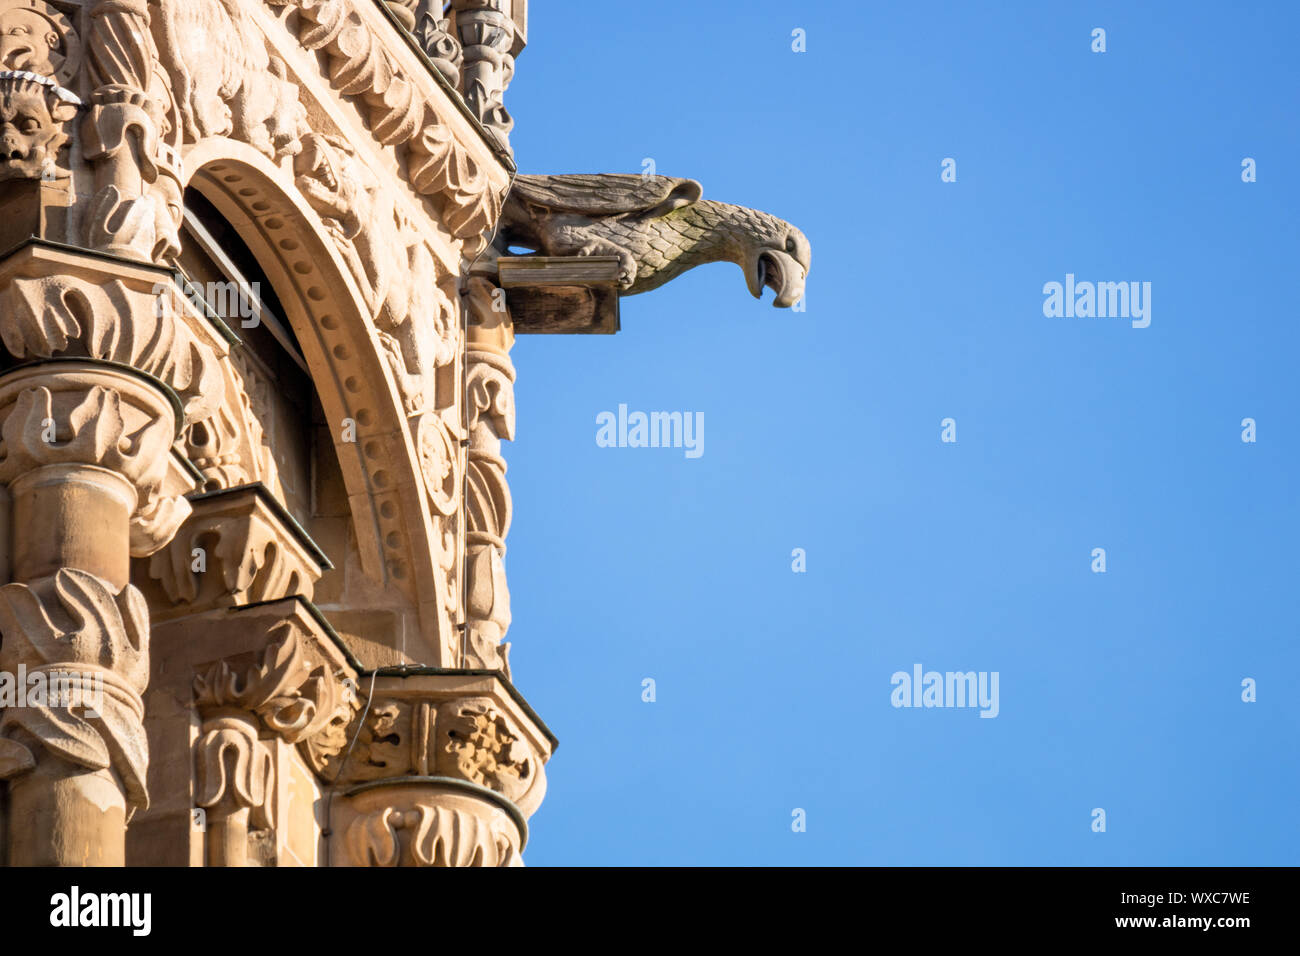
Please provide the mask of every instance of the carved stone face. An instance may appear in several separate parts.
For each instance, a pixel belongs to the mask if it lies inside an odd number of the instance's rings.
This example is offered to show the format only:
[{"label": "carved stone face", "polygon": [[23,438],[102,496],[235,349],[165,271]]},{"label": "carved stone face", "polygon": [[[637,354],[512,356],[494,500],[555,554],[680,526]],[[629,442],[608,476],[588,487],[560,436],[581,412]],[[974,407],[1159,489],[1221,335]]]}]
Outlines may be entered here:
[{"label": "carved stone face", "polygon": [[329,224],[336,223],[338,231],[347,239],[354,238],[362,225],[356,205],[359,199],[357,186],[349,167],[352,162],[340,144],[331,143],[326,137],[310,134],[302,138],[302,149],[294,158],[294,169],[298,187],[308,202]]},{"label": "carved stone face", "polygon": [[50,88],[29,80],[6,78],[0,80],[0,180],[23,177],[38,178],[53,170],[58,151],[68,140],[62,125],[75,114],[75,107],[59,99]]},{"label": "carved stone face", "polygon": [[51,21],[34,10],[26,8],[11,8],[0,12],[0,62],[4,68],[12,70],[23,70],[47,76],[54,76],[63,64],[65,57],[57,50],[61,43],[60,35]]}]

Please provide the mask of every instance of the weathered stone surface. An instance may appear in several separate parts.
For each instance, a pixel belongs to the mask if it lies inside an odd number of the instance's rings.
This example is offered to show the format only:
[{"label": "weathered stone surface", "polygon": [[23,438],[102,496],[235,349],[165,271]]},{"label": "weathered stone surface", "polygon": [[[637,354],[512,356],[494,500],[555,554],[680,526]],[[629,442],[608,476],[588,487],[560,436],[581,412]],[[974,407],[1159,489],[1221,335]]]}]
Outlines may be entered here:
[{"label": "weathered stone surface", "polygon": [[[0,0],[0,673],[41,673],[81,696],[0,701],[0,862],[17,865],[519,865],[556,741],[511,684],[507,633],[513,622],[504,561],[513,512],[503,443],[515,437],[515,332],[616,331],[618,295],[648,291],[701,261],[737,261],[755,295],[770,285],[784,306],[801,296],[810,253],[799,230],[765,213],[703,200],[694,181],[612,176],[514,177],[504,96],[528,35],[525,0]],[[512,242],[532,245],[538,257],[502,256]]]},{"label": "weathered stone surface", "polygon": [[709,262],[730,261],[742,266],[750,293],[759,298],[765,285],[775,290],[774,306],[791,307],[802,297],[811,257],[808,239],[793,225],[761,211],[702,199],[701,186],[693,180],[658,175],[519,175],[504,210],[500,235],[501,249],[517,244],[531,247],[548,256],[617,256],[621,265],[619,280],[623,295],[632,295],[655,289],[691,268]]}]

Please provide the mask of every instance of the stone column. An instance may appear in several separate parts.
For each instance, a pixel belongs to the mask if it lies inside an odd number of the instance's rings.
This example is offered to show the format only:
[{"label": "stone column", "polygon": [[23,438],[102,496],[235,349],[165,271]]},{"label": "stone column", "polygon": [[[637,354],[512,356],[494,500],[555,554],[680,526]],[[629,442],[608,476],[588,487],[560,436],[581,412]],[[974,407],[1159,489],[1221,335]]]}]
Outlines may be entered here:
[{"label": "stone column", "polygon": [[88,0],[76,6],[36,0],[0,0],[0,94],[11,109],[0,171],[5,211],[0,223],[5,255],[0,264],[0,470],[9,551],[0,589],[0,672],[19,681],[0,700],[0,779],[7,781],[4,860],[12,865],[123,865],[125,824],[146,802],[147,749],[141,695],[149,676],[149,619],[146,602],[129,581],[130,560],[162,547],[186,516],[192,479],[171,450],[181,424],[211,415],[215,356],[226,348],[208,328],[164,298],[172,277],[156,265],[177,250],[182,195],[174,155],[162,141],[168,103],[150,30],[151,0]]},{"label": "stone column", "polygon": [[0,588],[0,671],[59,679],[63,691],[18,701],[0,716],[0,776],[9,780],[9,865],[123,865],[125,827],[133,811],[148,804],[145,783],[147,760],[141,696],[149,673],[149,621],[145,600],[129,582],[129,558],[168,484],[171,443],[176,439],[179,403],[167,387],[143,373],[93,360],[46,360],[0,373],[0,478],[11,496],[11,582]]},{"label": "stone column", "polygon": [[469,438],[466,497],[467,509],[466,570],[467,580],[466,639],[462,666],[502,670],[509,678],[508,645],[501,643],[512,621],[504,563],[506,537],[511,522],[512,504],[506,477],[506,463],[501,453],[501,441],[514,438],[515,420],[514,386],[515,370],[508,354],[515,340],[503,290],[483,277],[470,277],[466,305],[469,311],[466,361],[467,365],[466,397]]},{"label": "stone column", "polygon": [[0,595],[0,680],[19,678],[15,692],[59,678],[59,695],[0,694],[0,776],[8,790],[6,861],[11,865],[123,865],[125,824],[148,803],[146,781],[148,754],[141,697],[149,676],[150,621],[146,600],[129,582],[131,558],[150,555],[169,541],[191,510],[183,495],[193,489],[194,476],[172,451],[183,418],[211,415],[216,335],[194,316],[177,311],[169,275],[155,268],[31,239],[0,261],[0,484],[7,488],[8,570]]}]

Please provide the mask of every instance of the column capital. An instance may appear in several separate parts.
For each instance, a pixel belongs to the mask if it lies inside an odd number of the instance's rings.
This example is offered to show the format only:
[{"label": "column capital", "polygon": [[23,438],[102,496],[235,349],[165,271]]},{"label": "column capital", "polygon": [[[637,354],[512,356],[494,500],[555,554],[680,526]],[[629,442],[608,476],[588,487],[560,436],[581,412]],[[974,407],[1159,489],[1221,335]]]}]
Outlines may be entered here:
[{"label": "column capital", "polygon": [[148,732],[156,753],[150,769],[151,783],[159,793],[157,805],[146,814],[135,851],[138,859],[150,865],[315,865],[322,845],[317,813],[303,812],[302,801],[315,802],[330,780],[313,772],[344,752],[360,706],[357,667],[317,609],[299,595],[245,606],[208,608],[154,625],[155,662],[146,699]]},{"label": "column capital", "polygon": [[341,865],[522,865],[519,856],[527,840],[526,821],[540,804],[546,791],[545,766],[557,741],[503,677],[485,672],[415,672],[402,676],[379,676],[351,753],[338,776],[332,820],[333,844]]}]

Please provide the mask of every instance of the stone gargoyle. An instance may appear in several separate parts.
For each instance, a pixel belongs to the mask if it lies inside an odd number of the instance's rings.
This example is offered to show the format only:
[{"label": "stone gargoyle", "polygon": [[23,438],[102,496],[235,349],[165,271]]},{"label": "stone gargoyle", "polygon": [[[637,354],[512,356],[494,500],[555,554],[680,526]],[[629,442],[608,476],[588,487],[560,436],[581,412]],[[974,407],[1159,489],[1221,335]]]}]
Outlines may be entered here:
[{"label": "stone gargoyle", "polygon": [[523,246],[545,256],[616,255],[620,260],[620,295],[631,295],[653,290],[693,267],[709,262],[730,261],[741,266],[751,293],[760,298],[765,285],[775,291],[774,307],[791,307],[802,298],[810,261],[810,245],[800,229],[762,211],[701,198],[702,188],[695,180],[657,176],[606,174],[571,174],[567,175],[518,175],[504,208],[497,244],[500,250]]}]

